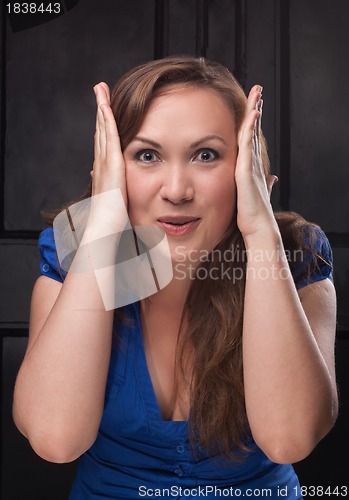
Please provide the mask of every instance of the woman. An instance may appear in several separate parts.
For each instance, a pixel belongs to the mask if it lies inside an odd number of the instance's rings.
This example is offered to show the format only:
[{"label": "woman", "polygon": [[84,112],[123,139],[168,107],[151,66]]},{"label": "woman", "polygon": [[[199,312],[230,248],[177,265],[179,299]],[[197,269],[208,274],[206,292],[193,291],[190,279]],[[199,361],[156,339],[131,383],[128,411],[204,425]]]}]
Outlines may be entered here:
[{"label": "woman", "polygon": [[[247,98],[233,76],[219,64],[189,57],[172,57],[139,66],[123,77],[115,87],[109,106],[109,89],[103,82],[94,88],[98,107],[91,191],[92,202],[83,236],[68,275],[63,276],[58,261],[51,227],[41,234],[42,273],[33,290],[28,349],[15,385],[14,421],[39,455],[52,462],[69,462],[83,454],[70,498],[186,498],[249,495],[260,496],[262,488],[269,490],[268,497],[301,498],[300,487],[291,463],[304,459],[333,426],[337,413],[337,396],[334,365],[334,346],[336,303],[331,271],[331,250],[323,232],[294,213],[273,214],[269,196],[276,177],[270,175],[266,148],[260,128],[262,109],[262,87],[255,85]],[[96,272],[95,242],[105,241],[102,259],[114,259],[128,218],[133,226],[158,227],[166,234],[173,270],[173,280],[155,294],[118,309],[115,314],[104,305]],[[118,280],[111,271],[103,283],[118,297]],[[89,265],[84,273],[79,272],[80,261],[86,259]]]}]

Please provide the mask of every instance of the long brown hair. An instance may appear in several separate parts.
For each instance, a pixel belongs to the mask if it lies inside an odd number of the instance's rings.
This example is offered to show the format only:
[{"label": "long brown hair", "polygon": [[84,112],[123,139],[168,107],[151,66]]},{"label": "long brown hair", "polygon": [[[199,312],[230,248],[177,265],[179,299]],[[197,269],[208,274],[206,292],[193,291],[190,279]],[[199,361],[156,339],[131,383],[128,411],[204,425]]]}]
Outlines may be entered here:
[{"label": "long brown hair", "polygon": [[[211,454],[223,454],[235,461],[241,459],[240,452],[249,451],[248,443],[251,435],[246,413],[244,394],[242,349],[242,325],[245,283],[245,261],[243,257],[244,242],[236,223],[236,209],[235,214],[224,236],[212,253],[212,257],[201,263],[201,267],[207,270],[207,279],[193,279],[184,307],[176,354],[177,389],[180,381],[189,387],[190,397],[189,436],[194,452],[198,443]],[[218,63],[201,58],[186,56],[173,56],[143,64],[130,71],[118,81],[112,92],[111,105],[117,123],[123,151],[137,133],[153,98],[166,85],[198,86],[215,90],[233,113],[237,134],[245,116],[246,96],[240,85],[228,70]],[[302,249],[304,244],[303,232],[305,227],[310,226],[301,216],[292,212],[279,212],[275,214],[285,246],[291,250]],[[269,173],[269,163],[265,140],[262,136],[262,152],[265,175]],[[233,260],[222,262],[219,256],[232,247],[236,251],[240,250]],[[226,279],[210,279],[210,270],[219,265]],[[190,380],[185,379],[186,367],[190,365],[192,375]],[[241,272],[240,278],[232,281],[231,277],[238,268]],[[82,198],[92,195],[90,186]],[[183,328],[183,317],[187,320]],[[307,268],[307,274],[313,269]]]}]

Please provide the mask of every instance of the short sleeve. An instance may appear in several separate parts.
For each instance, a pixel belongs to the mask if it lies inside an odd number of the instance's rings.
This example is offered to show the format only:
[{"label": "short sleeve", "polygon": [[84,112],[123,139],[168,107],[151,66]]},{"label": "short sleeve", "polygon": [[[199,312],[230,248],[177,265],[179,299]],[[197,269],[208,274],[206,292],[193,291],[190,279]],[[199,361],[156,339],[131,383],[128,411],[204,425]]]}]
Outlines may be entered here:
[{"label": "short sleeve", "polygon": [[327,237],[321,228],[317,226],[308,226],[304,234],[304,247],[302,250],[302,258],[297,265],[292,270],[293,277],[296,285],[296,288],[299,289],[305,286],[328,278],[333,282],[333,255],[331,247]]},{"label": "short sleeve", "polygon": [[63,282],[66,276],[66,272],[62,270],[59,264],[54,237],[53,229],[52,227],[48,227],[40,233],[38,241],[38,245],[40,256],[40,274],[51,278],[59,282]]}]

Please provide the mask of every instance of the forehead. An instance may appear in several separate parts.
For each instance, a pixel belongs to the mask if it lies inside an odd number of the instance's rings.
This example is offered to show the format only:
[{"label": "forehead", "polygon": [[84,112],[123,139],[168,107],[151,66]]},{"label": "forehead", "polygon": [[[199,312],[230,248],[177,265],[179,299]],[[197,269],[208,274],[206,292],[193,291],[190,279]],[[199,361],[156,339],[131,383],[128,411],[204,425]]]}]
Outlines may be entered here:
[{"label": "forehead", "polygon": [[172,129],[177,135],[182,130],[195,132],[196,131],[204,130],[208,133],[217,133],[225,130],[230,134],[235,131],[235,122],[233,112],[219,93],[212,89],[201,86],[188,86],[177,84],[163,87],[154,95],[142,124],[140,130],[156,128],[159,132],[159,126],[164,130]]}]

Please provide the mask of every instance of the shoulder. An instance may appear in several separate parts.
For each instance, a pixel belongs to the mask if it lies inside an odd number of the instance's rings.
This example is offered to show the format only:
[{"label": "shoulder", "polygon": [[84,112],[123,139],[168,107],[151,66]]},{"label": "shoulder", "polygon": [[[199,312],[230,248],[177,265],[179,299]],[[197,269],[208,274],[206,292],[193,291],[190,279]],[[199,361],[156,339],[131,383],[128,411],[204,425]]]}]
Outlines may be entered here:
[{"label": "shoulder", "polygon": [[319,225],[307,221],[298,214],[291,212],[278,212],[276,216],[280,229],[286,253],[290,267],[297,289],[299,289],[307,285],[323,280],[327,278],[333,282],[333,255],[331,246],[325,233]]},{"label": "shoulder", "polygon": [[308,224],[303,229],[303,244],[300,255],[301,261],[299,265],[294,270],[294,278],[298,289],[310,284],[329,278],[333,283],[333,253],[328,239],[325,233],[319,226],[312,224]]},{"label": "shoulder", "polygon": [[54,232],[52,227],[48,227],[39,234],[38,242],[38,246],[40,255],[40,274],[48,277],[60,282],[64,281],[66,274],[66,272],[61,268],[57,252],[56,247],[54,236]]}]

